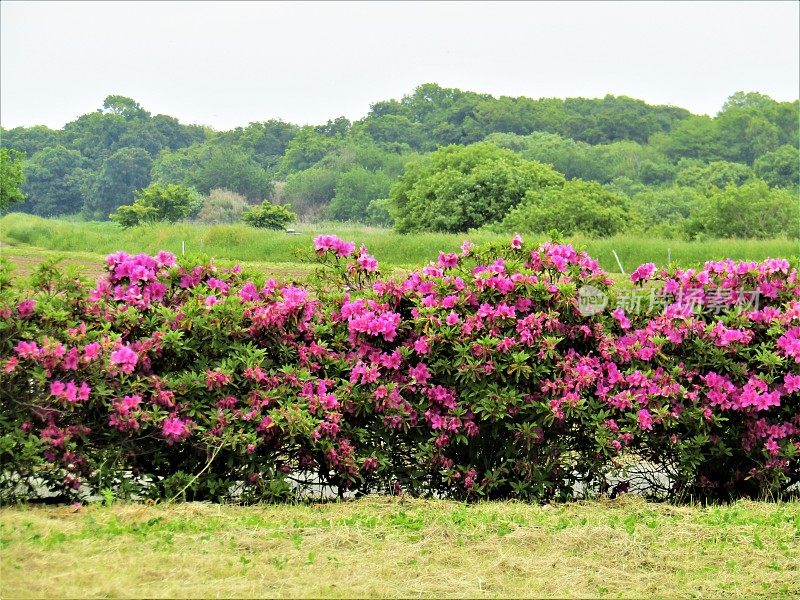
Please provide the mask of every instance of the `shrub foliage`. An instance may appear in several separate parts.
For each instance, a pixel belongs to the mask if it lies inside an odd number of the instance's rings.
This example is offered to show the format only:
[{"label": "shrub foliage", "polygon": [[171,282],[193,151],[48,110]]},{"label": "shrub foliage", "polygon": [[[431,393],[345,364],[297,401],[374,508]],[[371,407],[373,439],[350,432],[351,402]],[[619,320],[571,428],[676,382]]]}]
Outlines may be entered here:
[{"label": "shrub foliage", "polygon": [[[49,492],[66,501],[110,489],[118,496],[252,501],[285,499],[309,486],[328,486],[338,494],[374,492],[462,498],[513,498],[540,501],[623,491],[647,482],[646,494],[669,499],[724,499],[782,494],[800,480],[800,293],[796,269],[785,260],[708,262],[701,269],[661,269],[645,264],[631,275],[636,288],[617,287],[589,255],[557,242],[529,248],[517,235],[509,245],[478,249],[465,241],[460,254],[440,254],[438,261],[401,277],[384,277],[367,249],[331,236],[319,236],[310,257],[320,265],[313,289],[247,275],[238,268],[219,268],[211,261],[178,261],[170,254],[107,257],[107,274],[94,285],[44,264],[27,287],[14,287],[0,277],[0,462],[0,493],[5,501]],[[585,291],[612,299],[607,310],[585,311]],[[656,300],[637,312],[630,301],[635,292]],[[745,290],[758,292],[759,305],[742,302]]]},{"label": "shrub foliage", "polygon": [[266,200],[260,204],[243,212],[242,217],[244,222],[254,227],[282,230],[287,225],[295,220],[297,216],[291,209],[291,205],[281,205],[273,204]]}]

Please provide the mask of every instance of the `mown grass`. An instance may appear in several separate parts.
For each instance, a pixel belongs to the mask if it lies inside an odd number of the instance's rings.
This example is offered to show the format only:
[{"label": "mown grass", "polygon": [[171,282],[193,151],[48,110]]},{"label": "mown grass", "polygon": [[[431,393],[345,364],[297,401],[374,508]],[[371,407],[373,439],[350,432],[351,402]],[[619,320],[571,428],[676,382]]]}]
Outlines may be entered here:
[{"label": "mown grass", "polygon": [[[386,266],[409,266],[422,264],[437,257],[439,251],[456,251],[465,238],[479,244],[507,240],[511,236],[482,231],[460,234],[423,233],[404,235],[386,229],[339,223],[302,224],[297,226],[298,235],[256,229],[243,225],[206,226],[188,223],[150,225],[125,230],[112,222],[80,222],[40,218],[18,213],[12,213],[0,218],[0,241],[7,245],[29,245],[49,250],[106,253],[122,250],[130,252],[155,252],[162,249],[180,254],[183,241],[187,252],[206,254],[220,259],[288,264],[297,262],[297,252],[309,250],[314,235],[333,232],[343,238],[366,244],[370,251]],[[612,251],[616,251],[626,273],[645,261],[665,265],[670,261],[683,265],[693,265],[707,260],[725,258],[759,260],[769,257],[788,257],[800,254],[800,246],[796,240],[716,240],[705,242],[651,239],[645,236],[626,235],[602,239],[571,238],[566,240],[588,251],[608,272],[620,272]],[[538,239],[528,239],[532,242],[544,241],[545,235]]]},{"label": "mown grass", "polygon": [[[30,276],[37,267],[47,260],[58,259],[60,267],[93,280],[106,272],[105,254],[80,251],[63,251],[49,250],[33,246],[10,246],[0,244],[0,257],[7,259],[13,268],[12,277],[18,281]],[[315,268],[312,264],[298,262],[286,263],[263,261],[236,261],[223,259],[215,263],[220,266],[231,266],[237,263],[250,272],[257,272],[267,276],[297,282],[304,282]]]},{"label": "mown grass", "polygon": [[500,502],[465,505],[454,502],[372,498],[340,503],[243,507],[204,504],[87,506],[77,511],[69,507],[11,507],[0,510],[1,597],[26,597],[684,597],[796,597],[800,592],[800,503],[740,503],[710,507],[651,504],[631,496],[615,500],[547,506]]}]

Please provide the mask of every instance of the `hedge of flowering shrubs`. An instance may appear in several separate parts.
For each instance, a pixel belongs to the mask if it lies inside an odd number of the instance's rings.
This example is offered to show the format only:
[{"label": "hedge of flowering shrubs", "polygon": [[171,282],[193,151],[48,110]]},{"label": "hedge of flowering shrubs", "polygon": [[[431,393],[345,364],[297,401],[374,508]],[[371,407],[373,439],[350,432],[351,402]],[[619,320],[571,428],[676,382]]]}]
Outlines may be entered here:
[{"label": "hedge of flowering shrubs", "polygon": [[[553,242],[529,249],[517,235],[508,245],[478,249],[465,241],[460,253],[440,254],[438,261],[403,276],[383,277],[367,249],[331,236],[319,236],[312,254],[321,267],[315,284],[309,287],[244,275],[238,268],[222,269],[207,261],[178,261],[170,254],[107,257],[107,273],[92,286],[47,264],[32,278],[30,287],[13,287],[7,274],[0,278],[0,499],[33,498],[45,492],[65,501],[109,490],[119,496],[254,501],[287,498],[310,486],[329,486],[336,494],[374,492],[466,498],[516,498],[539,501],[639,489],[650,495],[678,500],[778,496],[800,482],[800,286],[796,269],[785,260],[707,262],[702,269],[661,269],[642,264],[631,276],[634,286],[616,285],[587,254]],[[609,298],[606,310],[584,310],[586,289],[596,298]]]}]

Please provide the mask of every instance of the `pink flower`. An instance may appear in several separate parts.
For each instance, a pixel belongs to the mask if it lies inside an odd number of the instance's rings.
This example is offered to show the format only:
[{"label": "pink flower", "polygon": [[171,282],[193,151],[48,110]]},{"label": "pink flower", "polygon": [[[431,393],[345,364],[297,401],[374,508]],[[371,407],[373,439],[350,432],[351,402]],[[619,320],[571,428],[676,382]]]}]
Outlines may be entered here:
[{"label": "pink flower", "polygon": [[314,240],[314,247],[316,252],[319,253],[333,252],[340,257],[346,257],[352,255],[355,250],[355,243],[351,242],[344,242],[334,235],[319,235]]},{"label": "pink flower", "polygon": [[168,417],[162,423],[162,433],[170,445],[183,439],[190,435],[190,431],[187,423],[180,418]]},{"label": "pink flower", "polygon": [[204,303],[206,307],[206,308],[210,308],[215,305],[218,304],[218,300],[216,296],[214,295],[210,295],[205,299]]},{"label": "pink flower", "polygon": [[138,361],[138,355],[128,346],[123,346],[111,353],[110,358],[111,362],[120,366],[122,372],[128,374],[132,373]]},{"label": "pink flower", "polygon": [[458,314],[456,312],[452,312],[447,315],[445,322],[448,326],[452,326],[458,323],[460,319]]},{"label": "pink flower", "polygon": [[415,367],[411,368],[409,371],[409,375],[413,378],[419,383],[422,384],[426,383],[430,376],[430,372],[427,367],[426,363],[420,363]]},{"label": "pink flower", "polygon": [[73,347],[66,355],[63,360],[62,367],[65,370],[76,370],[78,366],[79,351],[78,351],[77,347]]},{"label": "pink flower", "polygon": [[782,355],[788,357],[793,357],[796,362],[800,363],[800,326],[787,330],[777,341],[777,345],[780,350]]},{"label": "pink flower", "polygon": [[514,249],[518,250],[522,248],[523,244],[523,240],[519,233],[515,233],[515,234],[511,242],[511,247]]},{"label": "pink flower", "polygon": [[21,341],[17,343],[14,349],[17,354],[22,358],[35,358],[39,356],[40,350],[36,342],[32,341]]},{"label": "pink flower", "polygon": [[206,371],[206,386],[208,390],[218,389],[231,382],[231,377],[218,369]]},{"label": "pink flower", "polygon": [[130,396],[125,396],[121,403],[119,405],[121,410],[119,411],[126,413],[137,408],[141,404],[142,398],[138,395],[132,395]]},{"label": "pink flower", "polygon": [[243,285],[239,293],[239,298],[244,302],[248,302],[257,301],[259,298],[259,294],[258,290],[252,282],[248,282],[244,285]]},{"label": "pink flower", "polygon": [[765,449],[767,449],[771,456],[776,456],[780,451],[780,445],[776,442],[774,438],[770,438],[765,444]]},{"label": "pink flower", "polygon": [[461,252],[462,256],[469,256],[472,252],[476,245],[466,240],[461,243]]},{"label": "pink flower", "polygon": [[83,350],[83,356],[82,358],[83,362],[88,363],[98,358],[101,348],[100,344],[96,342],[91,343],[86,345]]},{"label": "pink flower", "polygon": [[620,308],[613,310],[612,314],[613,318],[618,321],[620,327],[624,330],[630,329],[631,324],[630,320],[626,316],[624,310]]},{"label": "pink flower", "polygon": [[415,351],[419,354],[427,354],[429,351],[429,347],[427,341],[423,336],[414,342],[414,347]]},{"label": "pink flower", "polygon": [[630,280],[635,283],[641,281],[649,280],[652,277],[656,270],[656,265],[653,263],[645,263],[636,268],[630,275]]},{"label": "pink flower", "polygon": [[373,272],[377,271],[378,267],[378,263],[374,256],[368,255],[366,247],[362,245],[360,248],[360,252],[357,261],[358,266],[363,270],[369,272]]},{"label": "pink flower", "polygon": [[800,390],[800,375],[787,374],[784,377],[784,385],[786,393],[791,393]]},{"label": "pink flower", "polygon": [[91,387],[85,382],[82,382],[77,394],[76,399],[79,401],[86,401],[89,399],[89,395],[91,391]]},{"label": "pink flower", "polygon": [[34,312],[36,305],[36,301],[32,299],[28,299],[18,304],[17,309],[20,317],[25,318],[29,316]]},{"label": "pink flower", "polygon": [[223,295],[228,293],[230,286],[225,282],[219,279],[214,277],[210,277],[206,282],[209,288],[221,292]]},{"label": "pink flower", "polygon": [[642,409],[638,411],[638,419],[639,425],[642,430],[652,430],[653,428],[652,418],[650,412],[646,409]]},{"label": "pink flower", "polygon": [[176,263],[176,259],[174,255],[168,252],[164,251],[160,251],[156,257],[159,264],[164,267],[173,267]]}]

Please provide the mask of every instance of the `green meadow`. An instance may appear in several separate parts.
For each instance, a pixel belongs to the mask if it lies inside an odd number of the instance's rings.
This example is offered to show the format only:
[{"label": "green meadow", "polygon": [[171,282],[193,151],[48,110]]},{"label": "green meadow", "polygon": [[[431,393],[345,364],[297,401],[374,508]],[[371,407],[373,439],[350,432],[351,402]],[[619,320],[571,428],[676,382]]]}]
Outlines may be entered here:
[{"label": "green meadow", "polygon": [[[286,265],[297,265],[300,254],[309,250],[316,235],[330,233],[366,246],[385,267],[405,267],[422,264],[435,259],[440,251],[457,251],[465,238],[478,244],[508,241],[514,232],[500,234],[478,230],[463,234],[426,233],[400,234],[392,230],[355,224],[328,222],[296,225],[294,234],[254,228],[244,225],[201,225],[193,223],[156,224],[124,229],[112,222],[88,222],[41,218],[16,212],[0,217],[0,251],[7,255],[20,256],[43,251],[87,256],[102,255],[122,250],[130,253],[168,251],[180,255],[183,248],[187,254],[202,254],[229,261]],[[610,273],[620,273],[619,263],[627,274],[641,263],[652,262],[660,266],[670,263],[689,266],[715,259],[760,260],[770,257],[792,257],[800,254],[800,246],[796,240],[781,239],[753,240],[722,239],[703,241],[687,241],[651,238],[641,235],[626,234],[605,238],[570,237],[563,240],[589,252]],[[544,241],[546,237],[542,237],[525,240],[532,242]]]}]

